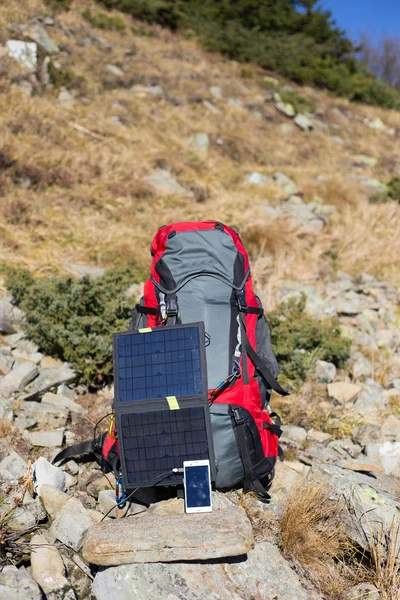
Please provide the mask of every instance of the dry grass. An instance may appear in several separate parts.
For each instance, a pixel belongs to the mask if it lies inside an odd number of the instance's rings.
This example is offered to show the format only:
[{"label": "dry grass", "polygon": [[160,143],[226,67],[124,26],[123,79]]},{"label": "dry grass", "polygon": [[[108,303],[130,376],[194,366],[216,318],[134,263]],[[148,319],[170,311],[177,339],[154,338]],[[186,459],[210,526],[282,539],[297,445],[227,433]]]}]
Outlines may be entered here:
[{"label": "dry grass", "polygon": [[370,531],[369,536],[369,551],[371,559],[370,575],[373,582],[380,591],[380,600],[399,600],[400,596],[400,559],[399,555],[400,541],[400,528],[398,524],[393,523],[388,531],[380,530],[377,538]]},{"label": "dry grass", "polygon": [[281,521],[283,549],[286,555],[299,565],[301,571],[317,588],[328,600],[340,600],[344,598],[347,590],[359,580],[354,570],[344,561],[353,554],[353,548],[341,524],[341,513],[342,507],[339,501],[329,498],[329,489],[324,485],[306,481],[302,486],[292,492],[288,499]]},{"label": "dry grass", "polygon": [[[307,135],[296,129],[287,136],[277,127],[287,120],[265,101],[260,69],[254,67],[255,78],[244,82],[240,75],[241,66],[204,51],[196,42],[153,26],[154,38],[131,33],[132,19],[122,14],[127,26],[123,32],[101,30],[101,36],[112,45],[112,51],[105,53],[91,35],[100,33],[82,18],[81,11],[88,6],[94,13],[100,9],[91,1],[74,2],[72,11],[56,14],[56,24],[48,31],[64,51],[55,57],[55,65],[82,81],[76,89],[77,99],[71,108],[60,107],[56,102],[57,88],[29,98],[13,87],[7,77],[0,80],[0,147],[14,163],[0,172],[0,262],[24,265],[41,274],[62,271],[66,262],[86,262],[108,266],[134,259],[146,267],[149,263],[148,243],[158,227],[169,221],[217,218],[239,228],[252,255],[254,278],[263,301],[269,309],[275,303],[275,292],[284,279],[310,280],[332,269],[325,253],[336,254],[335,266],[356,273],[363,269],[400,285],[397,257],[400,249],[400,207],[393,202],[380,206],[368,204],[368,191],[352,176],[361,174],[388,180],[400,164],[400,150],[396,137],[371,130],[362,122],[365,117],[380,116],[387,126],[400,128],[400,114],[356,105],[308,88],[298,90],[316,101],[326,127]],[[254,170],[269,176],[279,170],[295,178],[307,201],[317,194],[339,209],[331,225],[319,234],[309,234],[289,220],[271,218],[264,208],[278,205],[284,195],[276,185],[243,187],[243,179]],[[195,187],[195,197],[166,197],[149,189],[144,177],[161,164],[166,165],[177,180],[188,189]],[[0,25],[27,21],[32,17],[50,13],[41,0],[3,0],[0,9]],[[198,155],[185,140],[199,130],[210,135],[210,149],[207,157]],[[130,91],[131,84],[160,84],[166,92],[165,97],[139,97]],[[352,168],[354,154],[372,154],[378,158],[377,167]],[[122,82],[105,71],[105,62],[121,66],[125,74]],[[214,99],[208,90],[212,84],[222,87],[223,100]],[[211,101],[221,113],[215,115],[204,106],[202,100]],[[101,136],[98,140],[70,125],[78,125]],[[341,135],[346,143],[340,146],[332,140],[332,135]],[[241,106],[231,106],[227,101],[230,97],[240,99]],[[111,120],[112,115],[119,115],[124,127]],[[22,187],[27,175],[32,180],[28,188]],[[0,41],[7,39],[4,28]]]}]

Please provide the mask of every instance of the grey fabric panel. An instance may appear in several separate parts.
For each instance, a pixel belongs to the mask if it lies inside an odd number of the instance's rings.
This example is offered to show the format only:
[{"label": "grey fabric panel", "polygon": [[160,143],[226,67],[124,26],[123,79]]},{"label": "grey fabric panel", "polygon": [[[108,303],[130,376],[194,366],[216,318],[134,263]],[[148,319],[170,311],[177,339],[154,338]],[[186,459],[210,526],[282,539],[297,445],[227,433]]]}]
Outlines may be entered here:
[{"label": "grey fabric panel", "polygon": [[[191,278],[199,275],[208,274],[224,282],[233,287],[233,280],[234,266],[238,251],[231,237],[220,230],[208,230],[180,232],[167,241],[166,250],[162,258],[172,275],[175,285],[174,289],[166,289],[158,284],[159,289],[165,293],[174,293]],[[248,274],[247,272],[238,289],[243,286]]]},{"label": "grey fabric panel", "polygon": [[217,474],[216,483],[217,489],[230,488],[238,484],[243,481],[244,473],[242,461],[239,452],[229,410],[229,406],[225,404],[213,404],[210,408],[212,429],[213,433],[214,449]]},{"label": "grey fabric panel", "polygon": [[[272,347],[270,333],[265,317],[257,320],[256,329],[256,352],[266,364],[270,372],[274,378],[277,378],[279,371],[279,366]],[[267,397],[267,388],[261,376],[256,371],[255,375],[260,391],[263,407],[266,403]],[[260,308],[262,304],[258,297],[256,297]],[[268,400],[269,398],[269,392],[268,394]]]},{"label": "grey fabric panel", "polygon": [[231,287],[212,277],[202,276],[189,280],[178,292],[178,304],[179,316],[183,324],[200,321],[204,321],[206,333],[210,336],[210,343],[206,348],[208,388],[213,389],[229,375],[230,356],[229,351],[229,337],[231,313],[230,301],[231,295]]}]

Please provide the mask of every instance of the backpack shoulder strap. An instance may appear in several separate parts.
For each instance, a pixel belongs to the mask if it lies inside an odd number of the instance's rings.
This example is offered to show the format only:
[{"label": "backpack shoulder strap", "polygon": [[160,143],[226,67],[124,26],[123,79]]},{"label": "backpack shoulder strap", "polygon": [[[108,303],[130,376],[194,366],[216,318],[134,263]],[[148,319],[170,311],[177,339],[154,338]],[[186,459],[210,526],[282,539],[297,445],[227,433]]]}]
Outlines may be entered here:
[{"label": "backpack shoulder strap", "polygon": [[53,464],[81,455],[90,453],[95,451],[96,445],[96,439],[91,439],[86,441],[70,446],[62,450],[53,458],[52,463]]}]

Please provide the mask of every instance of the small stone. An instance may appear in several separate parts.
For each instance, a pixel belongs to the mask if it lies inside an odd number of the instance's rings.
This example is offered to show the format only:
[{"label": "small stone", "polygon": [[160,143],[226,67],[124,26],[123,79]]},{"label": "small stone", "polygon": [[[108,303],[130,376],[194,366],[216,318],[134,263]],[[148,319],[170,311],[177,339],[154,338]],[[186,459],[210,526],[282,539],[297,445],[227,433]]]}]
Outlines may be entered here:
[{"label": "small stone", "polygon": [[317,380],[325,383],[330,383],[334,381],[336,377],[336,366],[332,363],[320,360],[316,362],[315,372],[315,376]]},{"label": "small stone", "polygon": [[51,486],[63,492],[66,488],[66,479],[65,474],[62,469],[52,464],[44,457],[39,457],[33,465],[33,477],[35,490],[40,496],[41,487],[44,485]]},{"label": "small stone", "polygon": [[366,358],[364,356],[360,356],[356,361],[353,366],[353,376],[355,380],[369,377],[372,375],[373,369],[372,363]]},{"label": "small stone", "polygon": [[[115,490],[106,489],[108,490],[101,490],[98,497],[99,511],[101,511],[101,518],[105,515],[109,517],[113,518],[124,515],[126,512],[126,507],[122,509],[118,509],[116,505]],[[146,507],[138,504],[132,503],[128,511],[128,515],[138,514],[147,510]]]},{"label": "small stone", "polygon": [[310,429],[307,433],[307,438],[322,444],[326,443],[332,440],[332,435],[331,435],[327,433],[312,429]]},{"label": "small stone", "polygon": [[400,442],[393,442],[387,441],[383,443],[377,443],[367,444],[365,448],[365,452],[368,457],[374,460],[377,464],[381,465],[384,471],[388,475],[398,475],[400,472]]},{"label": "small stone", "polygon": [[163,169],[158,169],[151,174],[145,178],[146,182],[157,192],[162,194],[169,195],[187,196],[188,192],[175,180],[167,170]]},{"label": "small stone", "polygon": [[285,194],[289,196],[298,192],[298,188],[296,183],[289,176],[284,173],[280,172],[276,172],[273,176],[274,181],[277,185],[282,187]]},{"label": "small stone", "polygon": [[63,107],[68,108],[72,106],[75,102],[75,99],[71,92],[65,88],[62,88],[59,93],[57,97],[58,104]]},{"label": "small stone", "polygon": [[43,397],[42,402],[64,408],[70,411],[75,413],[79,413],[83,414],[88,411],[83,407],[68,397],[64,396],[60,394],[55,394],[48,392]]},{"label": "small stone", "polygon": [[253,543],[252,527],[242,508],[235,507],[228,510],[221,510],[203,514],[163,515],[145,515],[139,519],[131,520],[127,519],[122,522],[103,522],[93,526],[89,529],[83,548],[83,558],[93,564],[108,566],[137,562],[163,562],[193,560],[201,560],[246,554],[250,551]]},{"label": "small stone", "polygon": [[39,46],[43,50],[48,54],[53,54],[59,52],[59,48],[48,35],[44,28],[39,25],[34,25],[23,31],[23,35],[29,38]]},{"label": "small stone", "polygon": [[294,119],[294,123],[301,129],[304,131],[309,132],[313,130],[314,126],[313,122],[310,118],[305,115],[301,114],[297,114]]},{"label": "small stone", "polygon": [[50,531],[55,537],[67,546],[78,552],[82,545],[84,537],[87,531],[92,524],[91,518],[79,500],[71,498],[63,507],[56,517],[53,523]]},{"label": "small stone", "polygon": [[372,129],[376,130],[381,131],[385,129],[385,125],[379,117],[375,117],[377,118],[370,119],[368,118],[364,121],[366,125]]},{"label": "small stone", "polygon": [[353,401],[357,398],[361,391],[361,387],[357,385],[345,382],[335,382],[327,385],[328,396],[343,405],[349,402]]},{"label": "small stone", "polygon": [[391,330],[385,329],[387,330],[379,330],[376,334],[376,339],[378,347],[391,347],[393,343],[394,339],[394,332]]},{"label": "small stone", "polygon": [[70,499],[70,496],[59,489],[47,484],[42,484],[39,489],[39,495],[45,509],[48,515],[54,520],[61,510]]},{"label": "small stone", "polygon": [[15,451],[11,451],[9,455],[0,462],[0,475],[5,478],[9,480],[18,480],[25,475],[28,469],[28,465]]},{"label": "small stone", "polygon": [[[55,545],[50,543],[44,534],[37,534],[32,537],[30,544],[31,546],[31,569],[33,577],[38,583],[48,598],[53,598],[59,600],[75,599],[75,595],[68,581],[65,576],[65,568],[62,558]],[[68,591],[70,592],[67,596]]]},{"label": "small stone", "polygon": [[198,132],[191,136],[187,140],[188,144],[194,149],[199,152],[206,155],[208,152],[210,143],[208,134],[203,132]]},{"label": "small stone", "polygon": [[265,185],[271,182],[271,179],[260,173],[256,172],[253,172],[247,176],[244,181],[245,186],[246,185]]},{"label": "small stone", "polygon": [[400,442],[400,419],[393,415],[389,415],[382,424],[380,431],[380,436],[382,440],[389,441],[395,441]]},{"label": "small stone", "polygon": [[8,53],[11,58],[15,59],[18,63],[31,72],[35,72],[37,65],[37,44],[33,42],[26,42],[18,40],[6,40],[6,48],[8,49]]},{"label": "small stone", "polygon": [[72,475],[78,475],[79,473],[79,467],[77,463],[73,460],[70,460],[66,462],[64,466],[67,471]]},{"label": "small stone", "polygon": [[46,447],[58,447],[62,446],[64,435],[64,430],[55,430],[53,431],[46,431],[28,432],[27,437],[29,441],[33,446]]},{"label": "small stone", "polygon": [[222,112],[210,102],[207,100],[203,100],[203,106],[209,110],[211,112],[215,114],[219,114]]},{"label": "small stone", "polygon": [[124,77],[125,74],[123,70],[119,67],[115,65],[111,64],[106,64],[105,66],[105,70],[109,73],[117,77]]},{"label": "small stone", "polygon": [[50,368],[57,368],[61,367],[63,363],[59,360],[52,357],[46,356],[44,356],[41,361],[40,364],[41,368],[45,369]]},{"label": "small stone", "polygon": [[307,437],[307,431],[302,427],[286,425],[282,427],[283,431],[283,436],[288,439],[296,442],[301,444],[306,441]]},{"label": "small stone", "polygon": [[222,91],[220,87],[215,85],[210,87],[210,92],[213,97],[217,99],[222,99]]},{"label": "small stone", "polygon": [[162,87],[158,85],[145,86],[137,84],[131,87],[131,91],[140,98],[144,98],[148,96],[160,97],[166,95]]},{"label": "small stone", "polygon": [[346,596],[345,600],[380,600],[381,596],[379,591],[377,587],[372,584],[368,583],[362,583],[352,588]]},{"label": "small stone", "polygon": [[5,565],[0,573],[0,600],[42,600],[43,596],[39,586],[29,572],[23,567],[18,568],[12,565]]},{"label": "small stone", "polygon": [[57,387],[57,394],[65,397],[71,400],[75,400],[75,391],[64,384],[62,384]]},{"label": "small stone", "polygon": [[69,415],[69,410],[61,406],[56,406],[52,404],[48,404],[44,402],[38,403],[37,402],[25,401],[22,410],[22,415],[32,418],[36,421],[40,428],[44,427],[57,428],[65,426]]},{"label": "small stone", "polygon": [[362,155],[358,155],[354,156],[354,160],[357,165],[368,166],[375,167],[378,161],[378,159],[376,158],[361,154]]},{"label": "small stone", "polygon": [[54,368],[42,369],[36,379],[26,388],[24,398],[25,400],[37,398],[52,388],[64,383],[72,383],[77,377],[77,373],[72,369],[68,363],[64,363],[62,367]]},{"label": "small stone", "polygon": [[294,129],[294,127],[288,123],[283,123],[278,126],[280,131],[285,134],[289,134],[293,133]]},{"label": "small stone", "polygon": [[88,494],[93,497],[98,498],[100,491],[108,489],[115,491],[115,486],[116,482],[115,477],[111,472],[109,474],[101,476],[88,482],[86,489]]},{"label": "small stone", "polygon": [[292,104],[288,103],[284,103],[283,101],[279,101],[274,104],[274,105],[278,111],[291,118],[295,117],[296,113],[296,112]]},{"label": "small stone", "polygon": [[43,354],[39,352],[32,353],[28,353],[24,351],[22,351],[17,348],[12,351],[12,356],[19,362],[31,362],[37,365],[40,363],[43,357]]},{"label": "small stone", "polygon": [[7,528],[12,531],[24,531],[33,527],[36,525],[36,518],[30,509],[26,509],[22,507],[18,507],[13,510],[10,517],[7,521]]},{"label": "small stone", "polygon": [[36,377],[39,371],[37,366],[29,362],[25,362],[20,364],[0,380],[0,392],[11,393],[19,391],[23,391],[26,386]]}]

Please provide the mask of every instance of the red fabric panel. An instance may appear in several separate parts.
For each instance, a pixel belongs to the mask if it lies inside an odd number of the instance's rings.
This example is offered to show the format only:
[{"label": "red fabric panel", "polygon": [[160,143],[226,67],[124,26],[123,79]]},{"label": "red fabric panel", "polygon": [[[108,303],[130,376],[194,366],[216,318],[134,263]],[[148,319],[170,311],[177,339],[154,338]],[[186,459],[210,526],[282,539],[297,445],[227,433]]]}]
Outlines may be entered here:
[{"label": "red fabric panel", "polygon": [[104,444],[103,443],[102,454],[107,461],[109,453],[115,444],[116,446],[115,450],[117,451],[118,456],[120,456],[118,441],[112,438],[111,438],[109,434],[107,434]]},{"label": "red fabric panel", "polygon": [[[158,309],[158,303],[155,291],[155,287],[153,282],[149,279],[145,282],[144,291],[144,304],[146,307]],[[157,321],[157,316],[153,315],[147,315],[148,323],[148,327],[155,327],[159,325]]]}]

